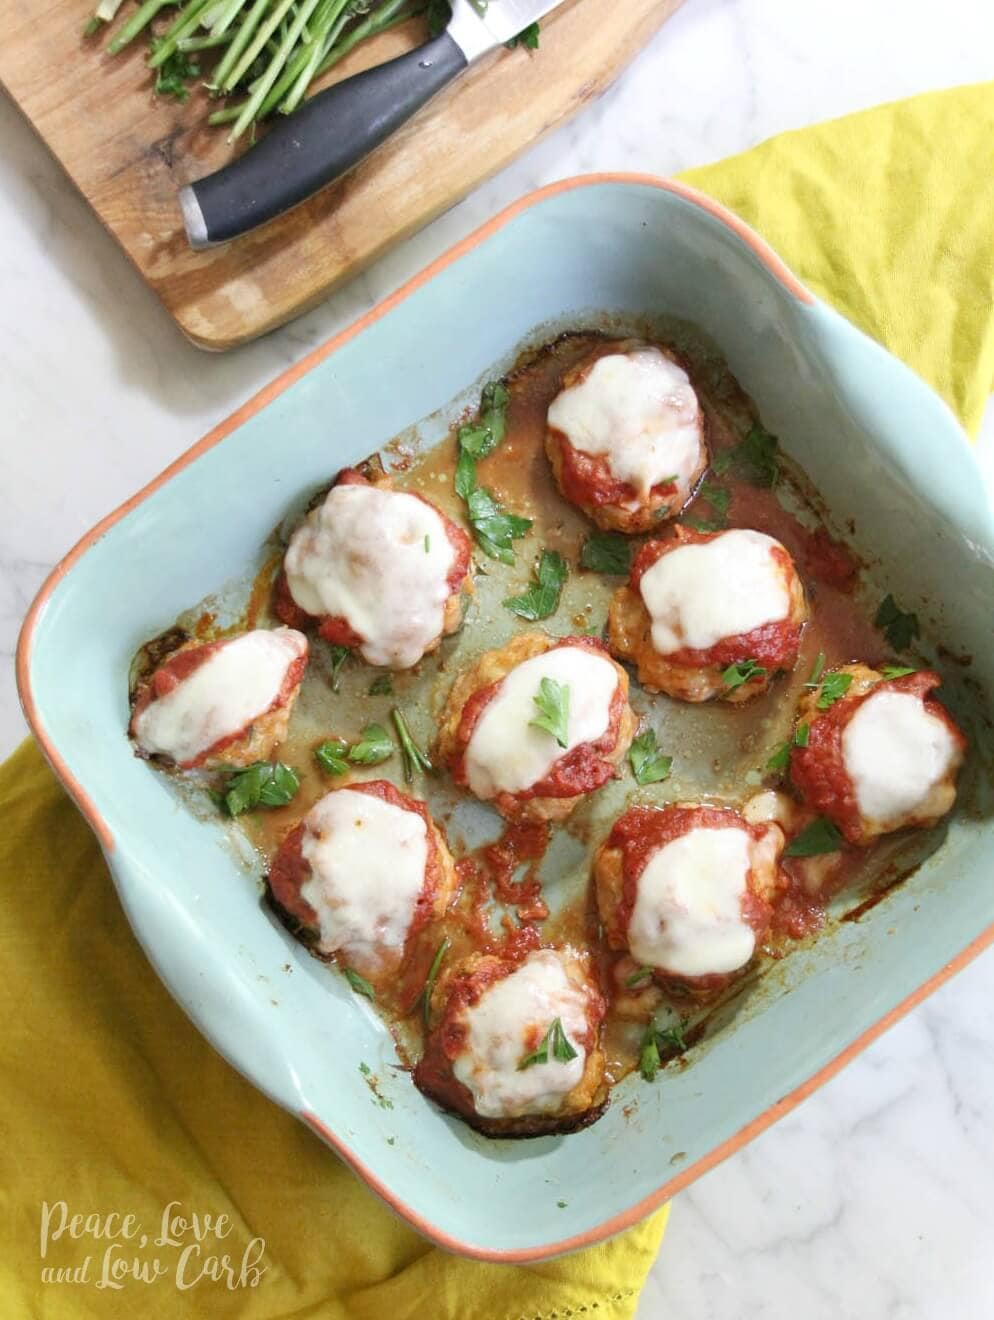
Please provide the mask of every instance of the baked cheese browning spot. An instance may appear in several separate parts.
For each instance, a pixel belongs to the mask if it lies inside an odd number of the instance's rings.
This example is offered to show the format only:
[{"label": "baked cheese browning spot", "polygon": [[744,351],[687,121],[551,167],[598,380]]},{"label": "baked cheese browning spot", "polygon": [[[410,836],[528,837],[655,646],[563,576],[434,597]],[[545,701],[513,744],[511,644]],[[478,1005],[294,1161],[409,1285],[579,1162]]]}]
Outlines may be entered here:
[{"label": "baked cheese browning spot", "polygon": [[[289,607],[279,611],[288,621],[294,607],[305,615],[325,621],[320,630],[330,640],[355,647],[369,664],[399,669],[410,668],[459,624],[458,593],[468,586],[469,554],[467,537],[424,498],[360,480],[339,481],[291,538],[284,562],[284,578]],[[455,612],[449,607],[455,596]]]},{"label": "baked cheese browning spot", "polygon": [[[943,706],[929,694],[942,681],[934,671],[897,670],[892,678],[859,663],[825,675],[819,687],[803,698],[800,713],[808,727],[806,743],[791,750],[791,779],[808,805],[839,828],[850,843],[864,844],[885,833],[908,827],[932,825],[953,808],[956,792],[956,778],[965,753],[966,740]],[[843,694],[826,706],[821,695],[829,685]],[[843,691],[840,679],[848,679]]]},{"label": "baked cheese browning spot", "polygon": [[803,588],[787,550],[774,538],[752,530],[736,529],[715,533],[699,533],[680,526],[669,539],[646,542],[636,556],[629,585],[616,592],[609,611],[608,643],[615,655],[635,661],[644,687],[692,702],[720,699],[737,703],[764,692],[776,673],[794,668],[807,609]]},{"label": "baked cheese browning spot", "polygon": [[218,642],[183,646],[164,661],[137,693],[130,731],[141,753],[164,757],[185,770],[217,762],[238,766],[265,758],[283,738],[307,661],[308,645],[305,636],[289,628],[251,631]]},{"label": "baked cheese browning spot", "polygon": [[454,865],[443,840],[423,804],[404,795],[383,780],[331,791],[316,803],[298,827],[288,835],[274,859],[267,882],[277,906],[310,934],[316,952],[324,956],[337,955],[340,962],[374,981],[401,966],[410,936],[430,919],[443,915],[455,888]]},{"label": "baked cheese browning spot", "polygon": [[600,348],[564,375],[562,388],[547,411],[547,448],[556,481],[565,496],[605,528],[631,532],[647,530],[662,519],[677,516],[709,462],[704,423],[697,396],[685,370],[668,350],[638,341],[620,341],[612,353]]},{"label": "baked cheese browning spot", "polygon": [[632,808],[621,816],[595,859],[594,871],[600,915],[610,946],[630,955],[633,964],[704,994],[722,987],[731,975],[748,965],[771,922],[770,902],[781,884],[779,860],[784,844],[783,832],[777,824],[750,825],[735,811],[684,804],[663,808]]}]

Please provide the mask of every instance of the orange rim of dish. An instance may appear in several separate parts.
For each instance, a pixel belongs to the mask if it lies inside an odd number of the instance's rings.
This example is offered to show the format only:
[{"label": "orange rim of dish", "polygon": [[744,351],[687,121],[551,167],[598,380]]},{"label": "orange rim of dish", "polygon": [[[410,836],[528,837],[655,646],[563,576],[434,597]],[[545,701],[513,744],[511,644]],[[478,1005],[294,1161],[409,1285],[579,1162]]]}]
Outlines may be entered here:
[{"label": "orange rim of dish", "polygon": [[[17,686],[27,721],[47,760],[98,837],[106,854],[115,849],[112,831],[47,734],[39,717],[30,682],[30,662],[35,628],[53,591],[89,548],[113,526],[187,466],[268,405],[303,376],[524,211],[560,193],[603,184],[634,184],[672,193],[711,215],[739,238],[774,277],[798,301],[813,306],[815,299],[768,245],[738,217],[713,199],[682,183],[647,173],[597,173],[558,181],[525,195],[456,245],[357,320],[273,380],[114,511],[97,523],[50,572],[24,619],[16,654]],[[530,1248],[497,1250],[462,1241],[440,1229],[396,1196],[316,1114],[304,1110],[299,1115],[389,1206],[421,1234],[450,1251],[484,1261],[525,1264],[593,1245],[635,1224],[784,1116],[840,1071],[848,1062],[994,942],[994,923],[949,962],[809,1078],[715,1148],[628,1209],[583,1233]]]}]

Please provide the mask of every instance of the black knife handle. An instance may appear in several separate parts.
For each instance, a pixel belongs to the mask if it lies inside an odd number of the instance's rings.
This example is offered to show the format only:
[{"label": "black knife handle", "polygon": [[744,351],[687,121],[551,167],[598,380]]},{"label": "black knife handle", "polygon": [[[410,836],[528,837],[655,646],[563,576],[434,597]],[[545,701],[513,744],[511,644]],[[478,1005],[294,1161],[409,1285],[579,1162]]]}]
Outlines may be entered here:
[{"label": "black knife handle", "polygon": [[465,55],[447,31],[417,49],[343,81],[310,99],[289,116],[278,116],[261,141],[229,165],[181,189],[179,199],[187,235],[194,250],[231,240],[291,209],[359,163],[468,65]]}]

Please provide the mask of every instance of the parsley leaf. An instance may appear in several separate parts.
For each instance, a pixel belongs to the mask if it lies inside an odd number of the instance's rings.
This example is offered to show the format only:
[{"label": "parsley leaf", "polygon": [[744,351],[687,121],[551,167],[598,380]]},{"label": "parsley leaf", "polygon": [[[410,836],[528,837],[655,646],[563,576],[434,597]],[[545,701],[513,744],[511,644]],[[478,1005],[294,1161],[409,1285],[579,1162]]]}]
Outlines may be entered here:
[{"label": "parsley leaf", "polygon": [[508,400],[508,392],[503,382],[489,382],[483,389],[477,422],[465,424],[458,429],[458,455],[454,480],[455,492],[467,503],[467,515],[481,549],[491,557],[509,565],[515,564],[512,542],[525,534],[532,525],[532,521],[506,512],[489,492],[477,485],[476,462],[490,453],[503,441],[506,429],[505,411]]},{"label": "parsley leaf", "polygon": [[843,836],[833,822],[822,816],[814,820],[791,841],[785,850],[784,857],[808,857],[838,851],[843,845]]},{"label": "parsley leaf", "polygon": [[340,645],[332,645],[330,649],[331,663],[331,690],[335,692],[339,691],[339,678],[341,669],[351,653],[350,648]]},{"label": "parsley leaf", "polygon": [[775,771],[784,771],[789,767],[791,743],[788,740],[777,745],[775,750],[766,763],[765,769]]},{"label": "parsley leaf", "polygon": [[353,991],[371,1000],[375,1000],[375,991],[372,985],[356,971],[349,967],[344,967],[343,972]]},{"label": "parsley leaf", "polygon": [[323,771],[332,775],[346,774],[349,768],[348,761],[349,748],[345,740],[338,738],[323,741],[314,751],[314,756]]},{"label": "parsley leaf", "polygon": [[550,1050],[555,1061],[566,1063],[577,1057],[577,1052],[567,1037],[560,1018],[558,1016],[551,1024],[539,1046],[533,1051],[523,1057],[517,1066],[519,1070],[524,1070],[535,1064],[542,1064],[550,1062]]},{"label": "parsley leaf", "polygon": [[393,691],[392,674],[386,673],[378,676],[374,679],[369,688],[369,695],[393,695]]},{"label": "parsley leaf", "polygon": [[915,667],[892,665],[886,665],[882,667],[881,672],[884,679],[889,680],[894,679],[918,672]]},{"label": "parsley leaf", "polygon": [[508,49],[513,49],[520,44],[530,50],[538,49],[540,42],[540,28],[538,22],[533,22],[524,29],[505,44]]},{"label": "parsley leaf", "polygon": [[632,547],[630,541],[621,533],[597,531],[590,534],[583,543],[580,558],[580,565],[583,569],[622,576],[629,574],[632,557]]},{"label": "parsley leaf", "polygon": [[399,709],[394,708],[391,714],[400,742],[404,768],[405,779],[409,784],[418,774],[431,773],[433,769],[432,763],[413,738],[406,721]]},{"label": "parsley leaf", "polygon": [[569,700],[569,686],[560,684],[554,679],[543,677],[540,683],[539,693],[534,696],[533,700],[539,711],[539,715],[529,723],[529,727],[536,727],[550,733],[561,747],[566,748],[568,744]]},{"label": "parsley leaf", "polygon": [[824,670],[826,661],[826,656],[823,651],[819,651],[814,662],[810,676],[804,685],[807,688],[815,688],[819,686],[822,674]]},{"label": "parsley leaf", "polygon": [[853,675],[842,673],[830,673],[823,679],[816,705],[818,710],[826,710],[845,695],[853,681]]},{"label": "parsley leaf", "polygon": [[509,565],[515,564],[511,542],[525,535],[532,525],[532,520],[505,512],[489,492],[477,487],[466,496],[468,517],[480,546],[489,556]]},{"label": "parsley leaf", "polygon": [[663,754],[657,747],[656,731],[650,728],[634,739],[629,750],[629,759],[636,782],[641,786],[665,780],[669,775],[673,758]]},{"label": "parsley leaf", "polygon": [[685,518],[688,525],[701,532],[708,533],[723,530],[727,527],[727,514],[731,499],[731,493],[724,488],[705,481],[700,488],[697,498],[711,506],[715,516],[711,519]]},{"label": "parsley leaf", "polygon": [[[155,94],[169,96],[182,103],[188,99],[189,91],[186,82],[199,76],[199,64],[186,53],[177,49],[157,68],[154,89]],[[155,53],[162,45],[163,38],[153,37],[150,44],[151,53]]]},{"label": "parsley leaf", "polygon": [[658,1028],[654,1022],[650,1022],[645,1029],[640,1049],[639,1066],[642,1077],[649,1082],[654,1081],[661,1064],[660,1047],[679,1053],[685,1052],[688,1047],[684,1036],[685,1022],[662,1029]]},{"label": "parsley leaf", "polygon": [[916,614],[903,612],[896,604],[893,595],[888,594],[881,603],[874,620],[875,626],[883,630],[891,646],[897,651],[905,651],[920,633],[919,622]]},{"label": "parsley leaf", "polygon": [[389,758],[394,753],[394,745],[389,735],[381,725],[373,723],[362,729],[360,740],[353,744],[348,751],[348,761],[357,764],[377,764]]},{"label": "parsley leaf", "polygon": [[772,488],[778,479],[779,467],[777,454],[778,444],[776,437],[765,431],[760,425],[755,424],[744,439],[732,448],[723,451],[716,456],[712,465],[716,475],[730,474],[758,487]]},{"label": "parsley leaf", "polygon": [[451,11],[448,0],[429,0],[426,15],[429,33],[430,37],[436,37],[446,28],[451,16]]},{"label": "parsley leaf", "polygon": [[767,672],[765,668],[759,665],[752,659],[746,659],[734,663],[726,668],[722,674],[722,680],[726,687],[734,689],[754,678],[759,678],[765,676]]},{"label": "parsley leaf", "polygon": [[446,935],[441,942],[433,958],[421,995],[423,1010],[424,1029],[428,1029],[430,1022],[430,1008],[432,995],[441,963],[450,945],[450,941]]},{"label": "parsley leaf", "polygon": [[490,434],[492,442],[487,452],[501,444],[506,434],[506,409],[509,398],[508,390],[501,381],[491,381],[484,386],[481,395],[479,422]]},{"label": "parsley leaf", "polygon": [[793,739],[794,745],[803,748],[808,746],[810,729],[809,724],[804,721],[797,726]]},{"label": "parsley leaf", "polygon": [[527,591],[520,595],[506,598],[503,603],[511,612],[529,621],[536,621],[550,617],[557,608],[562,588],[568,575],[567,564],[561,555],[554,551],[542,550],[533,582]]},{"label": "parsley leaf", "polygon": [[281,762],[258,762],[242,770],[233,773],[227,781],[223,794],[223,799],[228,812],[233,817],[256,807],[280,807],[289,803],[299,789],[299,780],[295,770]]}]

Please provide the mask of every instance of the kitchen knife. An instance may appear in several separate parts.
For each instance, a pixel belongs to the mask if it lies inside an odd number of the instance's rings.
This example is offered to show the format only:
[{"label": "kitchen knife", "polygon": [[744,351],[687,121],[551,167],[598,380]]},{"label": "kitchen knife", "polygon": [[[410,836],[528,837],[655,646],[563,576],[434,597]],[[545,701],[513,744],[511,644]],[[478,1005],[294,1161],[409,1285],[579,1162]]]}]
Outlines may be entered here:
[{"label": "kitchen knife", "polygon": [[291,115],[278,117],[258,144],[227,166],[179,190],[178,198],[189,243],[197,250],[234,239],[294,207],[354,167],[474,61],[504,43],[557,6],[562,0],[452,0],[449,26],[436,37],[404,55],[345,80],[312,97]]}]

